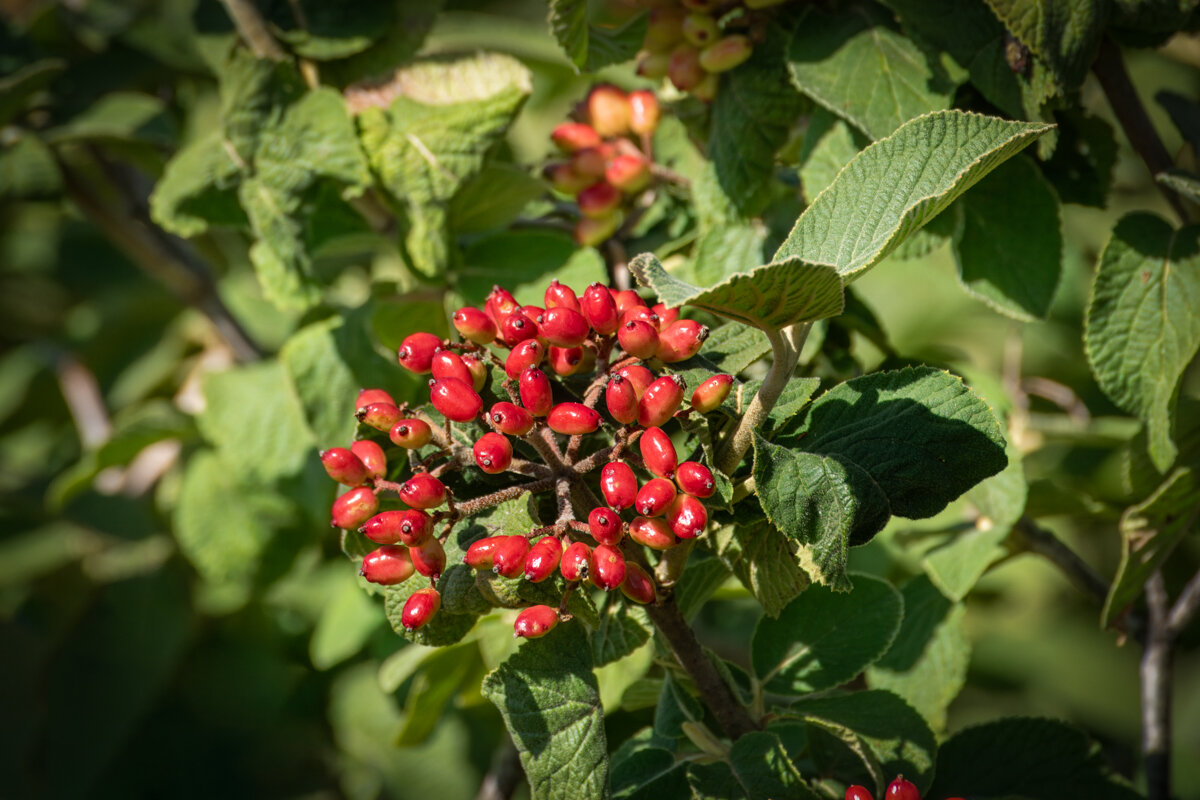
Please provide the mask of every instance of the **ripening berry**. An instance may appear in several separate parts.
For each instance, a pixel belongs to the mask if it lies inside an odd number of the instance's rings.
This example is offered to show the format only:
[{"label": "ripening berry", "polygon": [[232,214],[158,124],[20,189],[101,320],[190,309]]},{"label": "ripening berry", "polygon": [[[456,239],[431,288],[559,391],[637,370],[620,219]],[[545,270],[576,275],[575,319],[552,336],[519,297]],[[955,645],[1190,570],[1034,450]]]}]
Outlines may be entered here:
[{"label": "ripening berry", "polygon": [[620,550],[612,546],[600,544],[592,552],[592,566],[589,577],[594,585],[606,591],[610,591],[619,587],[626,577],[626,565],[624,557]]},{"label": "ripening berry", "polygon": [[446,418],[456,422],[465,422],[475,419],[482,410],[483,402],[471,384],[454,378],[443,378],[433,382],[430,388],[430,398],[434,407]]},{"label": "ripening berry", "polygon": [[514,380],[518,379],[523,371],[530,367],[536,367],[540,365],[546,354],[546,349],[536,337],[521,342],[514,346],[507,357],[505,363],[505,371],[507,376]]},{"label": "ripening berry", "polygon": [[622,424],[630,424],[636,420],[638,411],[638,398],[633,383],[620,375],[611,375],[607,384],[605,393],[607,410],[614,420]]},{"label": "ripening berry", "polygon": [[620,325],[624,325],[630,321],[640,321],[648,323],[657,333],[660,327],[661,320],[649,307],[639,304],[629,306],[621,313]]},{"label": "ripening berry", "polygon": [[401,487],[399,491],[400,499],[411,508],[422,509],[431,509],[442,505],[446,500],[448,492],[445,486],[438,478],[423,472],[418,472],[411,476]]},{"label": "ripening berry", "polygon": [[640,365],[630,365],[620,369],[617,374],[632,383],[639,403],[647,389],[655,380],[653,373],[647,367]]},{"label": "ripening berry", "polygon": [[488,367],[482,360],[470,354],[464,354],[459,357],[467,368],[472,378],[472,386],[477,393],[482,391],[486,383],[488,375]]},{"label": "ripening berry", "polygon": [[544,417],[549,413],[553,405],[553,398],[552,387],[548,378],[541,370],[534,368],[528,368],[521,373],[519,380],[519,393],[522,403],[527,411],[536,417]]},{"label": "ripening berry", "polygon": [[657,379],[647,388],[639,403],[638,422],[645,427],[661,426],[680,408],[686,384],[678,374]]},{"label": "ripening berry", "polygon": [[661,515],[676,497],[677,491],[674,482],[664,478],[653,478],[642,486],[637,494],[634,505],[635,511],[643,516],[652,517]]},{"label": "ripening berry", "polygon": [[699,63],[708,73],[719,73],[733,69],[748,60],[753,52],[753,46],[745,35],[735,34],[724,37],[702,50],[699,56]]},{"label": "ripening berry", "polygon": [[485,312],[492,320],[496,326],[498,335],[504,321],[520,307],[511,293],[499,286],[494,286],[485,301]]},{"label": "ripening berry", "polygon": [[565,377],[582,371],[582,366],[584,362],[584,347],[564,347],[550,346],[548,354],[548,363],[555,374]]},{"label": "ripening berry", "polygon": [[350,450],[365,466],[368,479],[382,478],[386,475],[387,463],[386,456],[382,448],[372,440],[360,440],[352,443]]},{"label": "ripening berry", "polygon": [[435,580],[443,573],[446,563],[446,555],[442,543],[436,538],[430,537],[419,545],[409,548],[409,554],[415,570],[420,574]]},{"label": "ripening berry", "polygon": [[368,405],[358,410],[355,415],[360,422],[383,432],[388,432],[403,417],[403,413],[392,403],[376,402]]},{"label": "ripening berry", "polygon": [[514,347],[524,341],[538,338],[540,334],[538,325],[524,314],[522,309],[511,314],[506,318],[501,327],[501,336],[507,346]]},{"label": "ripening berry", "polygon": [[[636,57],[636,74],[642,77],[657,81],[666,77],[669,69],[670,55],[666,52],[655,52],[648,49],[639,51]],[[632,115],[633,111],[631,105],[631,128],[634,123]]]},{"label": "ripening berry", "polygon": [[493,405],[489,413],[490,420],[500,432],[513,436],[524,436],[533,427],[534,418],[526,409],[506,401],[500,401]]},{"label": "ripening berry", "polygon": [[[637,90],[629,94],[628,99],[630,110],[630,127],[633,132],[640,135],[647,136],[654,133],[658,125],[660,117],[660,108],[655,94],[648,90]],[[666,62],[664,62],[664,72],[658,77],[664,77]]]},{"label": "ripening berry", "polygon": [[699,535],[706,528],[708,521],[708,516],[706,508],[700,500],[688,494],[678,494],[665,512],[665,517],[675,536],[681,539],[691,539]]},{"label": "ripening berry", "polygon": [[549,606],[543,605],[536,605],[524,609],[517,617],[514,623],[514,636],[518,638],[534,639],[545,635],[558,624],[559,619],[557,610]]},{"label": "ripening berry", "polygon": [[570,163],[557,162],[549,164],[543,169],[543,177],[550,182],[554,190],[563,194],[573,197],[589,185],[594,182],[595,177],[587,175],[581,175],[575,171]]},{"label": "ripening berry", "polygon": [[845,790],[844,800],[874,800],[873,794],[866,788],[860,785],[851,785]]},{"label": "ripening berry", "polygon": [[599,283],[592,283],[585,292],[581,301],[581,310],[590,325],[598,334],[605,335],[612,334],[617,330],[619,317],[616,303],[608,289]]},{"label": "ripening berry", "polygon": [[644,46],[654,52],[666,52],[683,39],[682,24],[686,14],[681,8],[669,6],[660,6],[652,9],[649,15],[646,33],[643,42]]},{"label": "ripening berry", "polygon": [[589,185],[602,178],[608,161],[614,151],[610,145],[602,144],[597,146],[582,149],[574,153],[570,161],[570,167],[575,174],[584,178],[589,178]]},{"label": "ripening berry", "polygon": [[690,91],[693,97],[704,102],[710,102],[715,99],[719,85],[719,75],[716,73],[705,73],[705,77],[698,83],[692,87]]},{"label": "ripening berry", "polygon": [[626,576],[620,587],[623,594],[631,600],[640,604],[649,604],[655,601],[656,593],[654,581],[648,573],[637,563],[626,561]]},{"label": "ripening berry", "polygon": [[360,486],[367,481],[368,473],[368,468],[351,449],[335,447],[321,452],[320,457],[323,465],[329,477],[341,484],[351,487]]},{"label": "ripening berry", "polygon": [[547,580],[558,568],[562,557],[563,549],[560,541],[555,536],[545,536],[532,545],[529,549],[525,559],[524,576],[526,580],[537,583]]},{"label": "ripening berry", "polygon": [[623,524],[617,513],[610,508],[594,508],[589,514],[588,521],[589,531],[592,537],[597,543],[613,546],[617,545],[623,536]]},{"label": "ripening berry", "polygon": [[716,21],[710,14],[693,13],[684,18],[682,25],[682,32],[685,40],[696,47],[703,48],[716,41],[721,34]]},{"label": "ripening berry", "polygon": [[729,395],[733,384],[733,376],[725,374],[720,374],[709,378],[702,382],[693,393],[691,399],[691,405],[693,409],[701,413],[708,413],[719,407]]},{"label": "ripening berry", "polygon": [[680,0],[681,4],[687,9],[693,12],[702,13],[708,13],[714,11],[720,3],[720,0]]},{"label": "ripening berry", "polygon": [[578,581],[587,579],[592,569],[592,552],[588,545],[582,542],[574,542],[564,549],[559,567],[560,572],[567,581]]},{"label": "ripening berry", "polygon": [[669,479],[674,477],[678,461],[677,453],[669,436],[660,427],[651,427],[644,431],[639,441],[639,449],[646,469],[656,476]]},{"label": "ripening berry", "polygon": [[629,154],[619,154],[610,161],[605,171],[605,180],[624,194],[635,194],[645,188],[650,182],[651,174],[648,160],[644,156]]},{"label": "ripening berry", "polygon": [[402,625],[409,631],[416,630],[428,623],[440,607],[441,603],[440,593],[432,587],[419,590],[413,593],[405,603],[401,616]]},{"label": "ripening berry", "polygon": [[541,315],[540,321],[541,333],[551,345],[562,347],[577,347],[585,341],[590,331],[589,323],[582,313],[571,308],[561,306],[548,309]]},{"label": "ripening berry", "polygon": [[586,100],[588,117],[596,133],[602,138],[617,137],[629,131],[629,104],[625,92],[615,86],[605,84],[593,87]]},{"label": "ripening berry", "polygon": [[517,578],[523,575],[525,568],[525,563],[530,547],[528,540],[523,536],[516,535],[503,537],[502,541],[498,542],[492,552],[493,566],[493,572],[507,578]]},{"label": "ripening berry", "polygon": [[547,424],[554,432],[566,435],[580,435],[595,432],[600,426],[601,418],[598,412],[580,403],[570,402],[564,402],[554,406],[547,415]]},{"label": "ripening berry", "polygon": [[398,420],[389,432],[389,437],[393,443],[400,447],[408,449],[418,449],[426,445],[432,439],[432,428],[424,420],[412,418],[403,418]]},{"label": "ripening berry", "polygon": [[475,541],[468,547],[462,561],[468,566],[478,570],[491,570],[494,565],[494,552],[496,548],[507,537],[500,535],[483,538]]},{"label": "ripening berry", "polygon": [[575,292],[571,287],[559,282],[557,278],[553,278],[544,293],[544,305],[547,310],[558,307],[569,308],[577,312],[581,311],[580,303]]},{"label": "ripening berry", "polygon": [[482,435],[473,445],[473,452],[476,464],[487,474],[496,474],[506,471],[511,464],[513,456],[513,448],[507,437],[499,433],[489,432]]},{"label": "ripening berry", "polygon": [[668,78],[675,87],[681,91],[689,91],[701,83],[708,75],[700,63],[700,51],[692,45],[686,42],[679,44],[672,50],[668,67]]},{"label": "ripening berry", "polygon": [[629,525],[629,535],[635,542],[655,550],[664,550],[668,549],[676,544],[676,537],[669,524],[666,520],[660,517],[637,516]]},{"label": "ripening berry", "polygon": [[639,320],[631,320],[621,325],[617,332],[617,336],[620,346],[628,354],[637,358],[646,359],[654,357],[658,350],[659,339],[657,331],[650,323]]},{"label": "ripening berry", "polygon": [[619,208],[621,201],[621,191],[606,180],[600,180],[580,192],[576,199],[580,211],[585,217],[596,218],[606,218]]},{"label": "ripening berry", "polygon": [[381,544],[403,544],[409,546],[418,546],[431,537],[433,529],[432,519],[423,511],[415,509],[383,511],[367,520],[359,529],[368,539]]},{"label": "ripening berry", "polygon": [[434,353],[441,347],[442,341],[435,335],[424,332],[416,332],[406,337],[398,349],[398,360],[401,366],[417,374],[428,374],[431,369],[431,364]]},{"label": "ripening berry", "polygon": [[458,309],[452,317],[453,325],[463,338],[476,344],[485,345],[492,343],[495,339],[498,332],[496,324],[485,312],[477,308],[468,306]]},{"label": "ripening berry", "polygon": [[898,775],[888,786],[885,792],[885,796],[886,800],[921,800],[920,793],[916,786],[912,783],[904,779],[902,775]]},{"label": "ripening berry", "polygon": [[431,363],[431,374],[434,379],[455,378],[473,386],[474,377],[459,355],[448,350],[440,350],[434,353]]},{"label": "ripening berry", "polygon": [[624,217],[617,211],[606,216],[597,218],[587,217],[581,217],[576,223],[574,230],[575,242],[581,246],[594,247],[599,245],[611,237],[619,229]]},{"label": "ripening berry", "polygon": [[378,509],[378,499],[373,490],[367,487],[361,487],[352,489],[338,497],[333,503],[331,511],[331,526],[350,530],[356,529],[368,520]]},{"label": "ripening berry", "polygon": [[551,134],[551,138],[554,143],[562,152],[573,153],[579,150],[601,144],[601,137],[593,127],[585,123],[565,122],[555,127]]},{"label": "ripening berry", "polygon": [[681,491],[696,498],[708,498],[714,493],[716,486],[713,474],[706,466],[698,462],[687,461],[678,465],[675,474],[675,480]]},{"label": "ripening berry", "polygon": [[385,403],[395,406],[395,402],[391,395],[384,390],[373,388],[361,389],[356,400],[355,408],[356,412],[361,410],[373,403]]},{"label": "ripening berry", "polygon": [[386,545],[367,554],[363,558],[359,574],[369,582],[386,586],[396,585],[405,581],[414,574],[415,569],[407,547]]},{"label": "ripening berry", "polygon": [[657,357],[665,363],[674,363],[685,360],[696,354],[709,334],[709,329],[694,320],[680,319],[666,326],[659,334]]},{"label": "ripening berry", "polygon": [[620,510],[634,505],[638,490],[638,484],[637,479],[631,467],[623,462],[615,461],[604,465],[601,472],[601,490],[606,502],[610,507]]}]

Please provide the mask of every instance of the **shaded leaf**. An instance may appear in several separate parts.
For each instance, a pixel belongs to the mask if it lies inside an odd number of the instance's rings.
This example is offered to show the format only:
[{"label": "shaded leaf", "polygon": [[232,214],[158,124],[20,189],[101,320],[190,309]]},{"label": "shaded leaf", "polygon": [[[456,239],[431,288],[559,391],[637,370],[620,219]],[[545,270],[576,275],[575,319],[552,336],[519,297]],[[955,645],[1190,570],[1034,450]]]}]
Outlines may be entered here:
[{"label": "shaded leaf", "polygon": [[1075,0],[987,0],[988,4],[1012,34],[1049,68],[1060,93],[1072,92],[1080,86],[1096,56],[1106,20],[1109,3],[1105,2],[1079,2]]},{"label": "shaded leaf", "polygon": [[646,28],[646,15],[639,15],[616,27],[597,24],[591,19],[588,0],[550,0],[549,5],[548,23],[552,34],[578,72],[594,72],[606,66],[623,62],[633,57],[641,47]]}]

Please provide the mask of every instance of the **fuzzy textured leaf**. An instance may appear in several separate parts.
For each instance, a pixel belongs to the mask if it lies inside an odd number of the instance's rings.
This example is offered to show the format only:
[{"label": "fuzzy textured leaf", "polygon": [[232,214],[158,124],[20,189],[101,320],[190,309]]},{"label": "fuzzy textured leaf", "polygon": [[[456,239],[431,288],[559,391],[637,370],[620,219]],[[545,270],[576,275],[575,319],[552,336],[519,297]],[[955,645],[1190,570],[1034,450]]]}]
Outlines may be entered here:
[{"label": "fuzzy textured leaf", "polygon": [[550,0],[548,22],[552,34],[577,71],[592,72],[607,66],[627,61],[637,53],[645,36],[646,22],[645,15],[637,16],[619,27],[607,27],[593,24],[589,18],[589,0]]},{"label": "fuzzy textured leaf", "polygon": [[807,588],[809,580],[797,563],[793,544],[763,518],[759,521],[725,526],[714,532],[709,539],[718,556],[762,606],[768,616],[777,617],[791,600]]},{"label": "fuzzy textured leaf", "polygon": [[1060,92],[1069,92],[1078,88],[1095,58],[1104,30],[1109,3],[1092,0],[987,0],[988,4],[1013,35],[1050,69]]},{"label": "fuzzy textured leaf", "polygon": [[709,764],[695,764],[689,767],[688,774],[692,800],[773,800],[777,798],[794,798],[798,800],[815,800],[818,796],[808,786],[777,736],[771,732],[755,731],[739,737],[731,747],[728,761]]}]

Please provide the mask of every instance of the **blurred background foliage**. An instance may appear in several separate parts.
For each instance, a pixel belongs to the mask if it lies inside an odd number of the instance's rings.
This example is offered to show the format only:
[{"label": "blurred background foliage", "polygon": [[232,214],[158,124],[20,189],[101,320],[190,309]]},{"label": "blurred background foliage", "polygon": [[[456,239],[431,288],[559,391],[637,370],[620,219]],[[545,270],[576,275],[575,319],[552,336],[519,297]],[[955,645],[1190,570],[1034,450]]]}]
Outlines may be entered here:
[{"label": "blurred background foliage", "polygon": [[[243,231],[218,227],[193,240],[202,272],[184,256],[158,270],[137,254],[142,235],[170,253],[174,241],[152,232],[144,202],[170,156],[214,127],[220,106],[213,66],[234,33],[216,0],[4,0],[0,8],[0,306],[5,344],[0,367],[0,797],[471,797],[507,739],[499,713],[478,694],[480,676],[511,647],[507,625],[484,626],[476,640],[448,651],[443,668],[414,675],[379,603],[363,592],[327,521],[334,487],[324,476],[316,451],[349,437],[349,386],[378,385],[410,398],[418,385],[397,371],[389,351],[413,329],[446,331],[446,309],[477,300],[502,275],[514,290],[556,277],[580,287],[604,276],[602,260],[553,233],[499,230],[544,193],[536,169],[551,149],[547,134],[593,82],[575,74],[549,34],[542,2],[373,3],[380,15],[361,34],[291,42],[329,64],[322,77],[346,83],[386,64],[387,53],[508,53],[531,70],[531,94],[478,187],[451,209],[464,269],[445,275],[420,274],[388,237],[365,234],[320,252],[313,267],[329,284],[318,306],[283,311],[263,297]],[[1140,162],[1118,135],[1107,208],[1063,205],[1064,271],[1048,320],[1017,324],[960,291],[949,247],[886,263],[853,288],[887,335],[888,353],[861,333],[826,325],[809,350],[831,375],[870,370],[892,357],[949,365],[967,375],[1000,412],[1013,412],[1032,507],[1104,575],[1113,575],[1120,555],[1115,523],[1130,494],[1122,479],[1123,450],[1139,428],[1102,395],[1088,370],[1080,334],[1094,262],[1117,218],[1134,208],[1170,213]],[[1096,607],[1036,556],[1001,557],[969,595],[960,628],[972,645],[964,690],[948,708],[945,732],[1002,715],[1047,715],[1074,721],[1100,741],[1119,769],[1134,770],[1139,730],[1136,647],[1099,628]],[[911,576],[969,497],[937,518],[917,524],[901,519],[852,557],[852,568],[901,582]],[[1176,783],[1184,793],[1200,791],[1200,645],[1193,625],[1176,660]],[[1200,98],[1196,40],[1185,37],[1160,50],[1130,51],[1129,66],[1143,98],[1164,90]],[[722,587],[698,618],[699,638],[727,657],[742,658],[759,608],[735,581]],[[611,743],[652,721],[655,698],[615,673],[601,676]],[[412,12],[428,16],[428,37],[381,41],[372,32]],[[1200,561],[1200,548],[1192,537],[1167,566],[1168,585],[1178,588]],[[1150,112],[1170,152],[1188,147],[1158,103]],[[292,387],[295,374],[328,375],[329,396],[303,396]],[[1089,77],[1081,93],[1082,108],[1113,124],[1099,89]],[[777,171],[794,196],[802,128]],[[1071,393],[1049,400],[1030,389],[1029,378],[1048,377]],[[628,88],[645,85],[626,64],[600,74]],[[287,40],[286,3],[273,2],[268,14]],[[800,205],[791,195],[781,202],[784,232]],[[686,219],[653,241],[655,247],[688,228]]]}]

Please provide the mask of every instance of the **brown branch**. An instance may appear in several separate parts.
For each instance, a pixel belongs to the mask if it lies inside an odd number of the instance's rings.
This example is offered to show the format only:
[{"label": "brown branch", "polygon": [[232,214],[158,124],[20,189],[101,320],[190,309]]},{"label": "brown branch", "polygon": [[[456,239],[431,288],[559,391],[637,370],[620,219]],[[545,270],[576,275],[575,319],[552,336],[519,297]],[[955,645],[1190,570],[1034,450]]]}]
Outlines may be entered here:
[{"label": "brown branch", "polygon": [[1013,533],[1018,541],[1026,550],[1045,557],[1061,569],[1074,584],[1092,597],[1098,604],[1103,605],[1109,592],[1109,584],[1089,565],[1051,532],[1037,525],[1030,517],[1022,516],[1013,527]]},{"label": "brown branch", "polygon": [[1177,637],[1187,626],[1200,608],[1200,572],[1197,572],[1189,581],[1170,610],[1167,621],[1169,632],[1172,638]]},{"label": "brown branch", "polygon": [[224,5],[240,36],[257,58],[281,61],[287,58],[286,54],[267,28],[267,24],[251,0],[222,0]]},{"label": "brown branch", "polygon": [[1147,800],[1170,800],[1171,714],[1171,677],[1172,667],[1171,638],[1168,623],[1168,599],[1161,572],[1156,570],[1145,585],[1148,619],[1145,647],[1140,665],[1142,725],[1142,751],[1147,779]]}]

